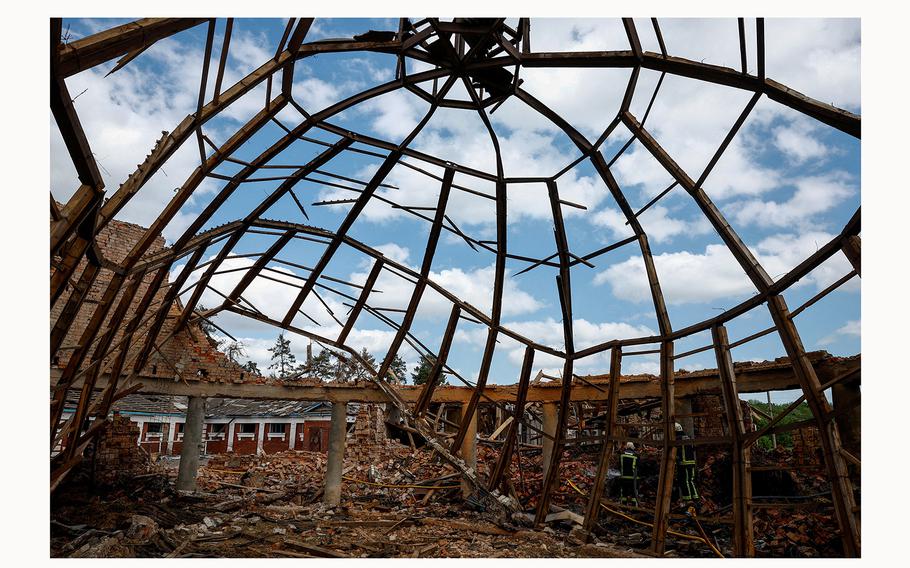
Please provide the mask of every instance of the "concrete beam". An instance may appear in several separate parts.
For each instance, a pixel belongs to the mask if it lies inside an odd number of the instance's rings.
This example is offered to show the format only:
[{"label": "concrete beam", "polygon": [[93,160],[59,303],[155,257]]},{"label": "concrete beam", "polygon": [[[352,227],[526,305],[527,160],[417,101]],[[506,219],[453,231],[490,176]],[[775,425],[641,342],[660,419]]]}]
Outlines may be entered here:
[{"label": "concrete beam", "polygon": [[205,399],[197,396],[188,398],[186,417],[184,425],[184,432],[176,484],[176,489],[183,491],[196,491],[196,479],[201,451],[202,435],[205,411]]},{"label": "concrete beam", "polygon": [[[153,394],[234,398],[342,402],[389,402],[387,397],[374,383],[309,385],[255,383],[214,383],[194,380],[178,381],[168,378],[143,376],[118,383],[120,389],[142,383],[141,393]],[[768,363],[744,363],[735,365],[739,394],[796,389],[801,388],[788,360]],[[715,369],[687,373],[683,371],[676,371],[676,397],[681,398],[701,394],[721,395],[720,380]],[[846,358],[832,357],[823,352],[814,352],[807,355],[822,383],[860,368],[860,355]],[[655,376],[623,376],[619,390],[619,399],[660,397],[660,382]],[[597,402],[607,400],[608,375],[584,377],[591,384],[579,383],[573,385],[571,400]],[[434,390],[432,402],[463,403],[471,397],[472,390],[466,387],[440,386]],[[529,386],[527,402],[558,402],[560,395],[559,383],[545,383]],[[481,404],[491,400],[499,402],[516,400],[518,385],[489,385],[485,387]],[[419,396],[421,387],[405,386],[394,389],[406,403],[413,404]],[[56,384],[61,370],[53,368],[50,374],[51,385]],[[108,377],[103,374],[96,383],[96,388],[106,387]],[[81,382],[80,378],[72,386],[77,389]]]}]

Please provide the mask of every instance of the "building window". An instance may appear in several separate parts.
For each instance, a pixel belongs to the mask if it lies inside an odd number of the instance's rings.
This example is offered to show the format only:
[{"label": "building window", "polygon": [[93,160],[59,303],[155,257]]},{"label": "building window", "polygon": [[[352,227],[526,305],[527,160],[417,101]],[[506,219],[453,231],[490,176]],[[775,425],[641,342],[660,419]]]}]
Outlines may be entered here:
[{"label": "building window", "polygon": [[269,423],[269,434],[283,434],[286,432],[286,428],[287,424],[283,423]]},{"label": "building window", "polygon": [[178,440],[183,438],[184,435],[185,425],[184,423],[175,423],[175,431],[176,437]]},{"label": "building window", "polygon": [[208,436],[210,440],[219,439],[224,439],[227,425],[223,423],[209,423],[208,426]]},{"label": "building window", "polygon": [[256,431],[256,423],[241,423],[238,435],[238,438],[254,438]]},{"label": "building window", "polygon": [[147,424],[147,437],[152,438],[157,438],[162,436],[163,427],[162,423],[156,422],[152,422]]}]

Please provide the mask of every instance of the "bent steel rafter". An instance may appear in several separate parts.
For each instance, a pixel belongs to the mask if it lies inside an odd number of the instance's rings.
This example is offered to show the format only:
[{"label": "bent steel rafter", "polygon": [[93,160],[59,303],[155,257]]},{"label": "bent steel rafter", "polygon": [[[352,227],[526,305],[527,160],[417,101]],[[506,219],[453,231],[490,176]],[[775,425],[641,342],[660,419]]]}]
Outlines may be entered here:
[{"label": "bent steel rafter", "polygon": [[[758,19],[755,47],[759,73],[748,74],[743,20],[739,20],[741,70],[676,58],[652,20],[662,53],[644,52],[634,20],[622,19],[629,50],[555,53],[532,51],[532,21],[522,17],[514,30],[503,18],[401,20],[396,32],[369,32],[349,39],[305,41],[313,19],[290,19],[274,56],[232,86],[222,89],[233,21],[227,20],[216,72],[210,73],[216,19],[142,19],[64,45],[59,20],[51,21],[51,109],[78,177],[72,197],[59,208],[52,198],[51,241],[51,359],[67,361],[52,377],[50,438],[53,487],[77,462],[117,398],[137,389],[143,378],[166,390],[146,373],[147,364],[179,333],[194,334],[199,322],[227,312],[299,333],[366,365],[373,377],[370,392],[301,395],[387,401],[482,493],[511,511],[519,506],[502,492],[527,404],[545,395],[529,387],[534,356],[549,355],[563,361],[560,389],[544,396],[559,405],[552,451],[533,520],[540,524],[549,512],[550,497],[562,484],[559,467],[573,400],[597,400],[609,403],[604,441],[584,522],[586,531],[594,528],[614,442],[624,439],[614,431],[618,399],[634,392],[660,399],[663,438],[659,488],[654,511],[652,551],[662,553],[667,535],[676,443],[672,442],[675,398],[688,395],[691,383],[675,374],[674,360],[693,353],[714,350],[719,373],[702,381],[723,396],[733,458],[735,554],[753,556],[749,451],[756,438],[743,430],[737,394],[753,379],[737,377],[730,349],[752,339],[777,332],[793,366],[789,385],[800,387],[817,423],[845,555],[860,556],[859,515],[836,422],[824,391],[841,378],[822,380],[802,344],[793,316],[860,273],[860,210],[839,234],[787,273],[773,280],[701,187],[762,96],[859,139],[861,117],[803,95],[765,76],[763,21]],[[116,72],[159,41],[204,23],[208,26],[196,110],[156,141],[148,155],[109,197],[66,85],[67,77],[117,58]],[[705,320],[674,331],[647,237],[638,217],[677,186],[687,192],[755,288],[754,296]],[[641,255],[659,328],[657,336],[605,339],[597,345],[575,350],[572,315],[585,307],[572,297],[571,269],[633,242]],[[646,120],[667,74],[755,93],[703,171],[694,180],[649,131]],[[621,106],[601,136],[593,143],[561,116],[521,87],[520,71],[524,68],[627,68],[630,74]],[[550,177],[506,176],[500,144],[489,116],[509,98],[528,106],[567,136],[582,156]],[[393,55],[397,61],[395,78],[309,114],[294,98],[293,80],[296,63],[325,54],[366,51]],[[560,198],[561,176],[580,164],[591,165],[633,232],[631,237],[589,253],[572,251],[562,207],[585,207]],[[106,259],[95,244],[99,234],[194,134],[199,147],[199,164],[121,260]],[[563,348],[541,345],[502,323],[508,261],[526,265],[516,276],[541,266],[554,268],[563,328]],[[497,170],[487,172],[419,151],[410,145],[440,107],[473,110],[489,135]],[[351,230],[369,206],[383,202],[429,225],[422,265],[417,271],[353,237]],[[489,314],[433,280],[431,269],[440,237],[447,233],[479,253],[493,255],[494,278]],[[381,140],[334,124],[340,113],[380,96],[405,90],[426,102],[429,110],[401,141]],[[540,258],[510,252],[507,243],[509,217],[508,188],[525,182],[546,184],[555,241],[540,239]],[[300,214],[310,219],[294,188],[306,181],[358,194],[341,202],[350,208],[335,230],[265,218],[285,196],[290,196]],[[494,470],[486,481],[458,455],[481,401],[501,407],[511,418]],[[633,142],[640,143],[675,182],[636,213],[610,168]],[[781,294],[840,250],[855,269],[791,313]],[[465,380],[446,360],[462,319],[485,327],[486,337],[476,384]],[[478,241],[459,228],[448,213],[457,194],[487,200],[495,215],[495,239]],[[394,330],[392,345],[376,369],[367,364],[347,341],[359,318],[368,315]],[[456,399],[463,404],[462,420],[451,440],[438,439],[427,413],[431,401],[455,400],[435,383],[444,372],[468,386]],[[399,203],[378,191],[396,166],[420,175],[438,196],[435,206],[420,207]],[[636,389],[618,381],[629,346],[657,344],[660,357],[660,384]],[[207,137],[204,126],[261,85],[267,93],[262,108],[218,146]],[[441,297],[452,309],[437,349],[428,348],[410,329],[427,291]],[[384,380],[405,342],[432,362],[429,381],[422,389],[406,391]],[[523,345],[525,351],[517,388],[486,387],[499,338],[504,337]],[[203,231],[243,183],[280,182],[242,218]],[[297,295],[283,316],[269,317],[243,295],[258,278],[293,287]],[[170,248],[158,247],[162,232],[206,181],[224,182]],[[774,327],[731,344],[724,324],[765,303]],[[576,361],[611,350],[608,389],[581,383],[573,372]],[[372,266],[362,285],[331,276],[331,262],[341,254],[355,254]],[[331,172],[331,165],[354,156],[382,160],[366,182]],[[661,73],[646,111],[639,120],[629,108],[643,69]],[[413,287],[403,311],[381,305],[380,278]],[[308,312],[312,298],[326,309],[340,332],[319,332],[296,321],[300,316],[319,325]],[[285,150],[300,141],[321,150],[304,163],[292,166],[271,163]],[[276,124],[283,134],[257,155],[244,160],[238,150]],[[621,124],[632,136],[615,157],[607,161],[600,148]],[[674,342],[709,330],[712,338],[706,346],[674,355]],[[272,243],[260,253],[238,254],[236,245],[250,235],[265,235]],[[318,259],[311,267],[294,257],[293,245],[299,241],[319,247]],[[243,269],[239,283],[224,293],[211,287],[213,276]],[[68,421],[61,420],[67,391],[80,387],[77,409]],[[80,309],[89,315],[73,344],[65,345]],[[88,304],[89,291],[104,271],[111,273],[102,292]],[[215,308],[201,308],[200,299],[210,289],[224,298]],[[344,321],[328,307],[327,296],[351,309]],[[492,184],[493,194],[471,188],[472,182]],[[407,61],[419,62],[426,70],[408,74]],[[453,97],[454,86],[463,86],[469,100]],[[288,112],[301,114],[298,124],[286,126]],[[221,173],[224,163],[240,167],[231,176]],[[250,259],[244,268],[231,268],[230,260]],[[277,169],[292,170],[289,174],[254,176]],[[207,98],[209,75],[215,76],[211,99]],[[169,283],[168,274],[182,264],[183,268]],[[387,314],[402,312],[400,324]],[[93,389],[103,389],[92,404]],[[89,427],[89,416],[102,419]]]}]

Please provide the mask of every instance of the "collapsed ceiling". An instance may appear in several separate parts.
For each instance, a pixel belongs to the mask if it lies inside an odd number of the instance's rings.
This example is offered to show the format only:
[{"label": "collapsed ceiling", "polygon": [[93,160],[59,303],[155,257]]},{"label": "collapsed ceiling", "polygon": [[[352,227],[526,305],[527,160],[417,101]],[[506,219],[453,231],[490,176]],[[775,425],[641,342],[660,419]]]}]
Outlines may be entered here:
[{"label": "collapsed ceiling", "polygon": [[[644,51],[634,20],[622,19],[628,47],[614,52],[535,52],[532,20],[522,17],[514,27],[497,18],[400,20],[396,31],[366,31],[345,39],[306,40],[314,20],[290,18],[274,56],[231,86],[224,83],[233,20],[226,21],[218,59],[214,19],[145,19],[63,44],[61,20],[51,21],[51,109],[78,177],[78,188],[62,207],[51,197],[51,304],[60,310],[51,332],[51,359],[68,349],[66,365],[52,393],[51,443],[64,448],[54,461],[55,476],[66,472],[96,432],[71,428],[58,438],[64,398],[77,379],[83,379],[83,396],[72,422],[81,426],[89,415],[105,416],[117,394],[117,378],[141,371],[153,351],[183,328],[230,313],[297,333],[369,367],[375,381],[419,429],[437,381],[429,380],[419,400],[411,406],[395,396],[395,386],[382,380],[405,345],[434,361],[430,377],[451,374],[473,387],[462,426],[451,442],[431,442],[456,460],[469,420],[482,397],[498,342],[505,337],[525,347],[519,383],[526,388],[536,354],[559,358],[563,368],[556,446],[564,440],[575,365],[586,358],[609,353],[611,377],[618,377],[622,359],[640,346],[659,355],[664,443],[662,471],[673,466],[674,361],[694,352],[713,351],[728,402],[736,397],[731,348],[771,333],[778,334],[818,424],[846,555],[859,555],[859,538],[853,493],[825,389],[808,359],[793,317],[860,273],[860,209],[836,236],[784,274],[772,278],[702,187],[762,96],[853,137],[860,137],[860,116],[807,97],[765,76],[764,21],[757,19],[754,45],[747,46],[743,20],[739,21],[741,69],[735,69],[674,57],[665,45],[657,19],[651,22],[661,52]],[[117,72],[156,43],[196,26],[208,26],[196,110],[157,139],[143,162],[113,192],[107,192],[65,78],[118,58],[110,73]],[[676,187],[684,190],[756,289],[748,299],[680,329],[673,328],[641,215]],[[652,104],[666,74],[753,93],[706,167],[692,178],[646,127],[650,106],[639,117],[630,110],[644,70],[661,74],[649,100]],[[572,270],[624,246],[635,247],[643,260],[659,332],[630,338],[606,338],[600,343],[576,349],[572,317],[590,307],[572,298]],[[621,102],[601,135],[593,141],[552,108],[522,88],[523,69],[621,68],[630,72]],[[519,101],[543,117],[569,140],[579,158],[547,176],[506,175],[498,137],[489,117],[501,106]],[[319,109],[305,109],[294,97],[295,71],[301,63],[330,53],[385,53],[397,59],[394,78]],[[198,147],[199,162],[121,261],[103,257],[95,243],[98,235],[182,147]],[[564,174],[579,165],[592,168],[630,229],[631,236],[593,251],[571,249],[563,209],[586,209],[559,194]],[[543,344],[503,324],[508,262],[524,271],[551,268],[562,322],[562,347]],[[489,136],[495,168],[488,172],[414,149],[411,144],[441,108],[475,112]],[[490,307],[482,310],[433,279],[431,271],[441,237],[454,238],[494,260]],[[413,267],[352,236],[352,226],[377,202],[425,222],[425,246],[420,267]],[[425,102],[426,112],[400,140],[385,140],[338,125],[340,115],[375,98],[403,90]],[[539,254],[530,256],[509,250],[509,190],[524,184],[543,185],[553,235],[539,235]],[[644,206],[634,209],[610,168],[632,142],[642,145],[673,183]],[[854,270],[795,309],[789,309],[782,294],[839,252],[849,258]],[[460,322],[482,326],[485,336],[476,382],[466,381],[446,360]],[[316,203],[343,212],[336,227],[324,228],[293,220],[310,217],[295,188],[306,181],[339,188],[353,196]],[[358,319],[367,313],[395,331],[386,353],[373,368],[348,341]],[[427,291],[443,297],[450,312],[436,349],[411,329]],[[215,144],[205,127],[263,85],[267,96],[248,121]],[[422,176],[436,202],[429,206],[395,202],[387,177],[398,166]],[[482,201],[494,217],[492,237],[472,234],[453,220],[458,195]],[[258,279],[277,279],[295,290],[287,310],[276,314],[243,296]],[[67,348],[62,342],[102,269],[113,273],[75,347]],[[152,247],[187,204],[211,182],[220,184],[168,249]],[[730,343],[725,325],[760,306],[768,310],[774,326]],[[246,184],[269,188],[243,214],[213,227],[226,202]],[[231,289],[219,291],[219,305],[203,307],[201,300],[213,281],[235,258],[251,258]],[[356,284],[333,277],[327,267],[343,254],[369,262],[365,280]],[[383,307],[374,287],[383,274],[411,292],[403,309]],[[366,158],[372,159],[369,178],[362,180],[330,171],[335,163]],[[557,485],[561,452],[553,452],[537,515],[546,514],[549,495]],[[281,135],[252,158],[239,151],[270,126],[278,125]],[[293,166],[275,164],[285,150],[302,142],[309,148],[309,159]],[[710,332],[711,342],[694,350],[674,354],[674,341]],[[103,367],[113,377],[96,407],[89,406],[89,396]],[[237,244],[250,235],[267,236],[269,246],[240,255]],[[655,508],[655,526],[666,528],[670,491],[667,485]],[[311,309],[325,309],[338,333],[321,334]],[[625,131],[631,135],[615,156],[605,155],[605,141]],[[311,261],[295,257],[290,247],[302,241],[316,248]],[[328,297],[350,309],[346,317],[330,308]],[[293,203],[284,218],[274,219],[278,203]],[[755,56],[757,72],[748,73],[747,54]],[[487,489],[496,496],[502,468]],[[176,307],[169,335],[161,331]],[[739,436],[735,451],[748,451]],[[494,189],[489,193],[475,189],[480,184]],[[520,386],[516,406],[524,405]]]}]

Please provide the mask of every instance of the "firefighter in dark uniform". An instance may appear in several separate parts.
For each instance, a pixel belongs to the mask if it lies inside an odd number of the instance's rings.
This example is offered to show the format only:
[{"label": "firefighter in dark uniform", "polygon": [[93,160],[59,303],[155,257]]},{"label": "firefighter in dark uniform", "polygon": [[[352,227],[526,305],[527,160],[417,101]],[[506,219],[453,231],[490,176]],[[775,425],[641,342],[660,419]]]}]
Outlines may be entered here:
[{"label": "firefighter in dark uniform", "polygon": [[[699,495],[696,487],[695,477],[696,471],[696,459],[694,445],[690,444],[683,444],[677,448],[677,465],[676,469],[677,485],[679,493],[679,498],[686,501],[694,501],[699,499]],[[690,438],[684,434],[681,424],[676,423],[675,426],[677,440],[686,440]]]},{"label": "firefighter in dark uniform", "polygon": [[638,472],[638,456],[636,455],[633,442],[628,442],[625,446],[624,450],[620,455],[620,503],[638,506],[637,476]]}]

